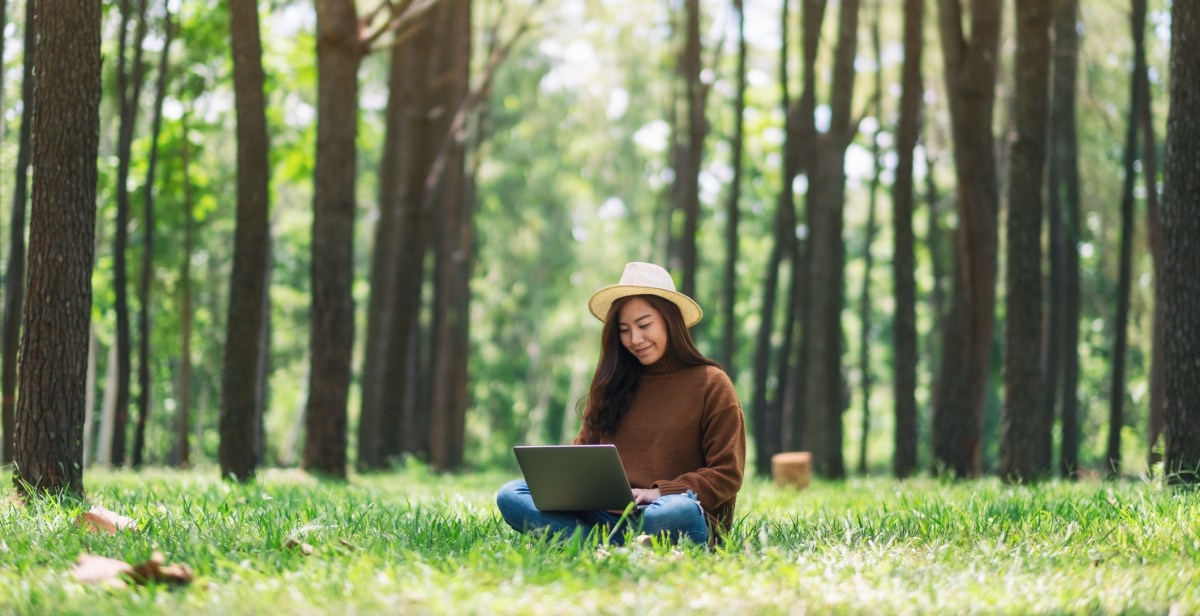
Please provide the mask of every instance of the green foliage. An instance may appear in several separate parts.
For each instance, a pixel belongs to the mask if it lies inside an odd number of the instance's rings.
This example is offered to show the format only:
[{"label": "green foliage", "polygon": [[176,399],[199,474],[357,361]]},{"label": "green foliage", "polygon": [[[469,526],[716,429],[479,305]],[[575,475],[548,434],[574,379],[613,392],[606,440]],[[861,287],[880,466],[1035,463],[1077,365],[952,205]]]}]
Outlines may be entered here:
[{"label": "green foliage", "polygon": [[[90,501],[138,520],[139,529],[111,536],[84,532],[72,522],[88,505],[35,499],[22,509],[4,500],[0,508],[0,610],[6,613],[370,613],[388,611],[431,613],[628,613],[652,603],[656,611],[708,610],[726,613],[863,612],[879,613],[1192,612],[1200,609],[1200,578],[1193,564],[1200,555],[1200,495],[1142,483],[1053,483],[1035,487],[1006,487],[997,482],[939,483],[928,480],[819,483],[800,493],[753,479],[739,498],[740,518],[728,543],[716,549],[656,544],[645,547],[602,546],[596,537],[556,545],[515,534],[497,517],[493,492],[507,477],[493,472],[453,476],[432,474],[417,464],[396,472],[356,477],[349,483],[322,483],[298,472],[265,472],[254,485],[238,486],[217,481],[213,468],[190,472],[90,472]],[[81,585],[69,573],[82,552],[140,563],[157,550],[170,562],[187,564],[197,576],[190,585],[174,590],[159,586],[117,591]],[[312,555],[288,546],[290,540],[312,545]]]}]

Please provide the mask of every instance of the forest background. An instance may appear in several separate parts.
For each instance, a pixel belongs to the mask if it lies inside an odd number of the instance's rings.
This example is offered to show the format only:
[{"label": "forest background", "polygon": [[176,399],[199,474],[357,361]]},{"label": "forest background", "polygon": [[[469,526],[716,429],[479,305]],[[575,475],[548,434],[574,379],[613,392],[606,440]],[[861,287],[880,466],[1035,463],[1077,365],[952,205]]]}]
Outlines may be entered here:
[{"label": "forest background", "polygon": [[[592,290],[616,281],[626,260],[664,262],[707,311],[694,333],[701,350],[722,361],[734,378],[753,432],[758,469],[772,450],[833,443],[817,460],[823,475],[890,472],[896,456],[895,369],[902,364],[894,342],[893,213],[907,5],[897,2],[669,2],[545,0],[404,2],[359,7],[361,60],[351,66],[357,89],[340,92],[355,105],[349,236],[353,330],[348,382],[330,430],[313,422],[314,344],[310,322],[323,277],[314,271],[320,224],[319,90],[333,73],[318,74],[318,19],[310,2],[258,2],[269,155],[269,242],[264,331],[251,346],[257,429],[253,465],[306,466],[340,474],[309,449],[320,439],[366,471],[412,455],[446,469],[511,465],[511,444],[566,441],[573,435],[598,348],[600,326],[583,308]],[[239,38],[230,39],[230,2],[103,2],[103,76],[92,315],[82,459],[89,464],[196,464],[221,458],[223,387],[227,382],[232,293],[240,166],[234,76]],[[1078,180],[1078,338],[1063,356],[1077,358],[1077,388],[1040,405],[1055,452],[1077,432],[1077,457],[1065,471],[1147,473],[1157,440],[1151,420],[1155,280],[1150,221],[1162,173],[1147,158],[1163,160],[1171,23],[1168,3],[1145,1],[1144,64],[1138,61],[1127,3],[1105,0],[1078,4],[1075,100]],[[915,259],[915,462],[907,471],[955,466],[935,453],[935,395],[946,343],[962,176],[956,164],[936,5],[925,3],[921,132],[913,160]],[[968,475],[999,470],[1005,376],[1007,178],[1018,115],[1013,4],[994,2],[1003,21],[991,70],[998,223],[993,314],[975,464],[952,470]],[[4,37],[2,169],[20,169],[26,36],[25,4],[9,2]],[[424,83],[428,97],[447,82],[457,89],[415,115],[429,120],[428,142],[388,140],[395,100]],[[0,176],[6,300],[12,296],[16,208],[24,206],[21,172]],[[397,180],[413,192],[417,176],[434,179],[406,241],[385,231]],[[844,193],[834,193],[838,223],[807,210],[820,161],[843,161]],[[379,334],[384,293],[415,299],[410,336]],[[1127,133],[1143,117],[1129,108],[1138,74],[1146,78],[1151,147],[1131,154]],[[814,297],[828,295],[834,327],[808,319]],[[812,356],[808,330],[832,335],[831,352]],[[842,248],[813,249],[814,219]],[[1077,427],[1062,428],[1064,399],[1078,406]],[[1059,288],[1048,259],[1037,265],[1049,292]],[[807,359],[833,356],[836,369],[816,374]],[[802,413],[823,403],[835,427]],[[6,388],[5,440],[11,438],[12,389]],[[378,279],[388,263],[416,274]],[[803,163],[802,149],[841,145]],[[1138,217],[1123,216],[1122,195],[1128,191]],[[388,156],[422,160],[425,167],[405,168]],[[832,267],[812,266],[820,253],[834,256]],[[1150,177],[1131,184],[1130,168]]]}]

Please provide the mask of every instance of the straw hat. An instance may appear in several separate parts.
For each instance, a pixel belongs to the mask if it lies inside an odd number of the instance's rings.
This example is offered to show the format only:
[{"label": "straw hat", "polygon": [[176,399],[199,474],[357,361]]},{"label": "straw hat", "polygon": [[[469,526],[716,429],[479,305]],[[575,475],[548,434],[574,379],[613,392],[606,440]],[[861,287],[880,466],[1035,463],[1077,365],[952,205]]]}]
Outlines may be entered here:
[{"label": "straw hat", "polygon": [[619,284],[604,287],[593,293],[587,304],[591,313],[603,322],[613,302],[621,298],[636,295],[655,295],[670,301],[678,306],[687,327],[693,326],[703,318],[703,312],[699,305],[687,295],[677,292],[670,274],[662,267],[651,263],[631,262],[626,265]]}]

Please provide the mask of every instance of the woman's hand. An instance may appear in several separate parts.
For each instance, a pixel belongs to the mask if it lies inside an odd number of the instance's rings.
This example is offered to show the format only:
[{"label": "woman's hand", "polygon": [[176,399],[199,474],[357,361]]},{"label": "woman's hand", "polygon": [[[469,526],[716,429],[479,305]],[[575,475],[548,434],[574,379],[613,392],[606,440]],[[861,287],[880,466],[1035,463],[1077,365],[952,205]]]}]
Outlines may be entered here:
[{"label": "woman's hand", "polygon": [[632,490],[636,505],[648,505],[659,499],[662,495],[658,489],[647,489],[633,488]]}]

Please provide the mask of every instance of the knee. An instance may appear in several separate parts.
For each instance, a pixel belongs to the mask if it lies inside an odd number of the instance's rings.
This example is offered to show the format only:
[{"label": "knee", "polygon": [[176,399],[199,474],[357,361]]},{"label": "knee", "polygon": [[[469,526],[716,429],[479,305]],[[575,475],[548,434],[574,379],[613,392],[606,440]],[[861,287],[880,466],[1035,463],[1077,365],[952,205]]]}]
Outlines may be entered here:
[{"label": "knee", "polygon": [[652,535],[667,533],[674,542],[682,537],[686,537],[697,543],[704,544],[707,540],[707,525],[701,504],[690,494],[674,494],[658,499],[643,511],[642,522],[643,531]]},{"label": "knee", "polygon": [[531,501],[527,484],[521,480],[513,480],[503,485],[496,494],[496,504],[501,513],[506,519],[529,508]]}]

